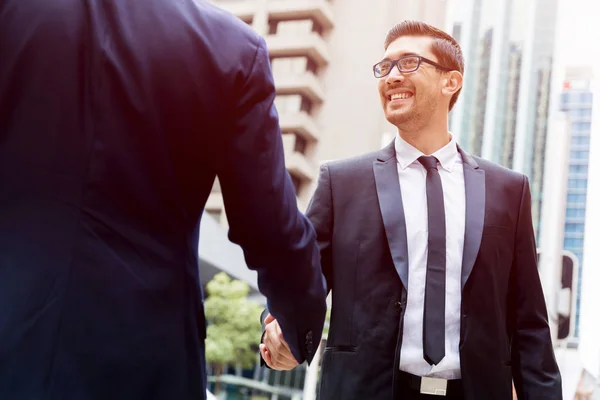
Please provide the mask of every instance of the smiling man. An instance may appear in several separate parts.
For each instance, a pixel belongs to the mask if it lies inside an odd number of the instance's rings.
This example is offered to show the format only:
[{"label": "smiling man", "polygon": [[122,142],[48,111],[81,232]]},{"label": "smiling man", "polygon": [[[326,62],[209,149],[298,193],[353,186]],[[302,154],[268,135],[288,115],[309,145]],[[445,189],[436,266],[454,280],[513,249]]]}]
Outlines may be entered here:
[{"label": "smiling man", "polygon": [[[512,381],[520,399],[561,400],[561,380],[553,351],[542,290],[536,264],[536,246],[532,227],[530,190],[526,176],[465,153],[448,130],[448,116],[462,88],[464,64],[459,44],[444,32],[421,22],[406,21],[392,28],[386,38],[384,58],[373,68],[386,118],[399,129],[394,141],[381,151],[322,165],[319,183],[307,213],[316,229],[323,269],[332,298],[331,323],[322,367],[321,400],[461,399],[476,400],[512,400]],[[269,315],[261,354],[271,368],[288,369],[296,366],[285,342],[278,339],[278,323]]]}]

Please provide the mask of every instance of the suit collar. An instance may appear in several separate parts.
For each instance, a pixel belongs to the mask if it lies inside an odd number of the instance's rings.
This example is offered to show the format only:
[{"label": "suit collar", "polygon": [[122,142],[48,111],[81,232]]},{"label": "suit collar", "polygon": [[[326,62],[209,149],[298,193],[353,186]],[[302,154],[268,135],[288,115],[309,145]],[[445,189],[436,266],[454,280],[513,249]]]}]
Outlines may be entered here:
[{"label": "suit collar", "polygon": [[[419,159],[419,157],[426,155],[422,152],[404,140],[398,132],[395,138],[395,148],[396,156],[399,166],[404,170]],[[430,155],[434,156],[438,160],[441,167],[450,173],[455,165],[459,157],[461,157],[458,151],[455,137],[450,133],[451,140],[444,146]]]},{"label": "suit collar", "polygon": [[388,245],[395,268],[405,289],[408,288],[408,250],[405,217],[404,213],[395,153],[394,140],[389,145],[378,152],[377,159],[373,164],[373,170],[375,179],[378,201]]},{"label": "suit collar", "polygon": [[[406,225],[396,161],[395,141],[393,141],[377,153],[377,160],[373,163],[373,168],[380,210],[391,255],[398,274],[405,288],[408,288],[408,250]],[[485,181],[485,171],[481,169],[473,157],[457,145],[458,152],[462,158],[464,175],[466,208],[465,217],[465,232],[463,254],[461,282],[463,289],[472,271],[480,248],[484,224],[486,196]]]},{"label": "suit collar", "polygon": [[472,169],[479,169],[479,166],[475,159],[468,153],[461,148],[457,143],[457,149],[462,158],[463,162],[463,164],[469,165]]},{"label": "suit collar", "polygon": [[391,142],[377,153],[377,161],[382,162],[386,162],[393,158],[395,162],[396,157],[395,148],[395,140],[392,140]]},{"label": "suit collar", "polygon": [[[377,160],[381,162],[386,162],[393,158],[396,159],[395,144],[395,138],[387,145],[377,153]],[[479,166],[475,159],[468,153],[457,143],[457,149],[462,158],[464,164],[470,165],[473,169],[479,169]]]},{"label": "suit collar", "polygon": [[472,272],[479,250],[482,238],[485,217],[486,195],[486,188],[485,171],[481,169],[474,158],[459,146],[458,149],[463,161],[463,169],[465,188],[465,200],[466,204],[465,217],[465,232],[463,250],[462,274],[461,281],[463,289]]}]

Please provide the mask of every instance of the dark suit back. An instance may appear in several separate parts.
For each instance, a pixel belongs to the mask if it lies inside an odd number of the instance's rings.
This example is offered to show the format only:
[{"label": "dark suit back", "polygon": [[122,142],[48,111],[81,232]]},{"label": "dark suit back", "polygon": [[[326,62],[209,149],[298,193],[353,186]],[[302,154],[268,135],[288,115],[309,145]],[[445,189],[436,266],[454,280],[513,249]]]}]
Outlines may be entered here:
[{"label": "dark suit back", "polygon": [[[399,368],[404,313],[407,299],[408,258],[404,212],[401,193],[393,144],[380,151],[351,159],[331,162],[322,166],[318,187],[307,212],[316,229],[322,256],[322,265],[332,297],[331,325],[323,360],[320,393],[320,400],[387,400],[400,398],[397,375]],[[461,368],[466,400],[511,400],[513,377],[520,397],[536,399],[560,399],[562,395],[560,379],[551,343],[544,300],[536,267],[536,251],[531,222],[531,208],[527,181],[524,176],[481,159],[475,159],[461,151],[464,162],[466,199],[466,225],[464,250],[460,348]]]},{"label": "dark suit back", "polygon": [[[203,399],[205,323],[197,267],[198,224],[215,178],[219,176],[230,223],[230,238],[243,246],[249,266],[258,270],[260,290],[271,300],[279,300],[269,308],[278,319],[299,361],[313,357],[304,337],[310,331],[319,336],[325,309],[324,293],[312,227],[297,211],[293,186],[285,170],[277,115],[272,103],[275,93],[264,41],[242,22],[203,1],[131,0],[1,0],[0,9],[0,399]],[[289,285],[280,277],[292,273]],[[297,310],[289,315],[283,307]]]}]

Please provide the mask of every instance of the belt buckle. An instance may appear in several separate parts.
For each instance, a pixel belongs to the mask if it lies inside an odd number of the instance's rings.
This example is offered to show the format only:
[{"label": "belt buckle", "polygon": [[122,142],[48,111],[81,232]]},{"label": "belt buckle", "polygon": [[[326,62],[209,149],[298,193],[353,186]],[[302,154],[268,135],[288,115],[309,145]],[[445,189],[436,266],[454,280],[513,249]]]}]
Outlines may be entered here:
[{"label": "belt buckle", "polygon": [[446,396],[447,389],[447,385],[448,381],[446,379],[442,379],[427,377],[422,377],[421,382],[420,393],[423,394],[433,395],[440,396]]}]

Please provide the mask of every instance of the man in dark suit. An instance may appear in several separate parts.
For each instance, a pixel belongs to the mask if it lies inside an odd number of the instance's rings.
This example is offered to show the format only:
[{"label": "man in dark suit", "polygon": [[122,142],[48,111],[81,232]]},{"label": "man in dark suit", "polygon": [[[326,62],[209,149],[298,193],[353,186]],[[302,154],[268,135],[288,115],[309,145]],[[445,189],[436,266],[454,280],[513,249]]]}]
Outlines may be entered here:
[{"label": "man in dark suit", "polygon": [[[307,213],[316,228],[323,268],[332,297],[331,325],[323,360],[320,393],[320,400],[462,399],[473,400],[511,400],[513,379],[519,399],[561,400],[561,380],[553,352],[544,298],[536,265],[536,248],[532,225],[530,192],[527,177],[465,153],[448,130],[448,115],[462,87],[463,59],[459,44],[447,34],[422,22],[408,22],[397,25],[387,34],[384,59],[373,67],[386,117],[399,131],[393,143],[378,152],[322,165],[319,183]],[[262,353],[268,365],[280,369],[293,368],[286,346],[276,346],[269,338],[278,321],[269,316]]]},{"label": "man in dark suit", "polygon": [[294,189],[285,167],[277,114],[273,104],[275,91],[265,42],[244,23],[201,0],[1,0],[0,9],[0,399],[12,400],[203,399],[206,385],[204,354],[205,324],[198,270],[198,226],[215,177],[219,177],[230,226],[230,239],[243,248],[248,266],[258,272],[258,283],[280,325],[297,361],[311,360],[322,329],[325,312],[325,283],[320,269],[318,249],[310,222],[297,211]]}]

